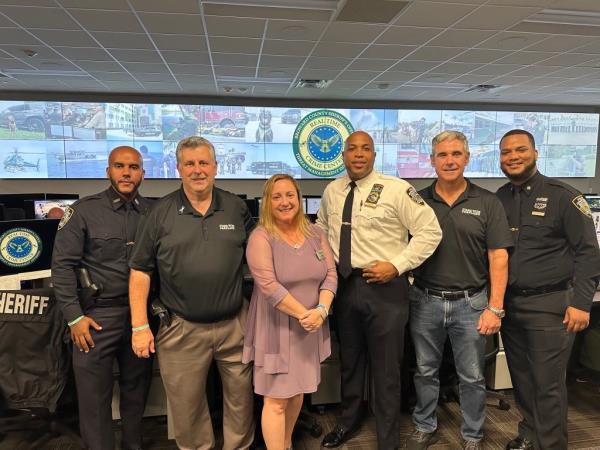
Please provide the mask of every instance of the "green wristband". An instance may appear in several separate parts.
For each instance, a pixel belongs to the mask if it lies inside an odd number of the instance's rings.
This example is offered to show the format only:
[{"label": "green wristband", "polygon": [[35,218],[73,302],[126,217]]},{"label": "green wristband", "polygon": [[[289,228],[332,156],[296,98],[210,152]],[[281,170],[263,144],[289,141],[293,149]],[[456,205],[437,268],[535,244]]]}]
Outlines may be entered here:
[{"label": "green wristband", "polygon": [[132,332],[136,332],[144,330],[149,328],[150,327],[148,323],[146,323],[146,324],[135,327],[132,327]]},{"label": "green wristband", "polygon": [[68,321],[68,326],[70,327],[76,324],[80,321],[85,317],[84,315],[80,315],[80,316],[73,320],[69,322]]}]

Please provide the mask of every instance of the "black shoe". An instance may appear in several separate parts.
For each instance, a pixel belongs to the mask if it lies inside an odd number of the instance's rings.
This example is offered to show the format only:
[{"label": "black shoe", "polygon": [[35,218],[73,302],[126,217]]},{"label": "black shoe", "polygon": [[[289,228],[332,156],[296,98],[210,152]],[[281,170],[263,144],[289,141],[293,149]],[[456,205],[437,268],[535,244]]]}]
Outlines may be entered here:
[{"label": "black shoe", "polygon": [[534,448],[533,443],[527,439],[520,436],[518,436],[518,437],[510,441],[506,446],[506,450],[533,450]]},{"label": "black shoe", "polygon": [[336,425],[331,432],[327,433],[324,437],[321,443],[322,447],[329,448],[333,448],[338,447],[348,440],[352,437],[353,431],[345,428],[339,425]]}]

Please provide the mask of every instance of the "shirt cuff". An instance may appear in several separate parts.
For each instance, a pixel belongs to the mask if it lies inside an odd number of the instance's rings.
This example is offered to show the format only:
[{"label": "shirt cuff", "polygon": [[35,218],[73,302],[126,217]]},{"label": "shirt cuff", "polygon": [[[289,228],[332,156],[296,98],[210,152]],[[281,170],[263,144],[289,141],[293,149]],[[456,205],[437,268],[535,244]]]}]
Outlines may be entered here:
[{"label": "shirt cuff", "polygon": [[397,258],[389,262],[397,269],[398,273],[398,275],[401,275],[411,270],[412,269],[406,260],[407,259],[401,258]]},{"label": "shirt cuff", "polygon": [[272,306],[276,307],[288,294],[288,290],[284,288],[284,287],[280,285],[271,295],[267,296],[266,295],[266,299]]},{"label": "shirt cuff", "polygon": [[79,304],[71,304],[63,308],[63,315],[66,322],[70,322],[76,319],[84,314]]}]

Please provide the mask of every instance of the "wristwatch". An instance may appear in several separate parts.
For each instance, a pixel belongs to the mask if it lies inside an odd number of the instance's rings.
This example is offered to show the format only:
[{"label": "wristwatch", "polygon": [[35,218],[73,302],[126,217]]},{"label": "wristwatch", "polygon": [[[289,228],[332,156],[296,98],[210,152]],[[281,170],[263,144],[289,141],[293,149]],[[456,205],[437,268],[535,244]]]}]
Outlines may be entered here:
[{"label": "wristwatch", "polygon": [[492,306],[489,305],[485,308],[487,309],[501,319],[505,317],[505,310],[492,307]]}]

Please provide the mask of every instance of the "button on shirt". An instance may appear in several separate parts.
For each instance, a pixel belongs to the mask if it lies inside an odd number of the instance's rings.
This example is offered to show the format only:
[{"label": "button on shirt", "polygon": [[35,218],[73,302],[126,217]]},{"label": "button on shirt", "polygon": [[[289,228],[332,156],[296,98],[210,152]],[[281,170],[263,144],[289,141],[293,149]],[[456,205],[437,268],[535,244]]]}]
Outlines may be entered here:
[{"label": "button on shirt", "polygon": [[136,245],[130,261],[130,268],[146,272],[158,271],[160,290],[159,298],[167,308],[189,321],[207,323],[223,320],[234,316],[242,306],[242,265],[245,243],[254,223],[244,202],[233,194],[214,187],[211,205],[204,215],[193,209],[182,188],[157,201],[139,229],[136,238]]},{"label": "button on shirt", "polygon": [[[571,306],[586,311],[590,309],[600,272],[600,254],[593,221],[585,200],[580,193],[569,185],[538,173],[526,183],[521,186],[519,196],[515,196],[513,191],[520,188],[508,183],[497,190],[497,195],[504,206],[514,239],[514,251],[510,254],[509,269],[509,286],[520,289],[536,289],[572,281],[574,288],[574,298]],[[518,198],[520,198],[520,208],[514,208]]]},{"label": "button on shirt", "polygon": [[129,273],[127,260],[133,246],[135,233],[142,214],[150,207],[151,201],[138,195],[129,204],[111,187],[104,191],[82,199],[70,206],[60,223],[55,239],[52,262],[52,280],[56,297],[62,309],[66,320],[71,321],[83,314],[77,295],[77,277],[74,269],[81,267],[87,268],[92,281],[103,289],[98,299],[128,298],[128,277]]},{"label": "button on shirt", "polygon": [[435,191],[436,182],[419,192],[423,198],[434,210],[443,232],[443,239],[432,256],[413,272],[418,284],[431,289],[456,291],[481,288],[489,282],[489,266],[487,250],[512,247],[512,238],[502,204],[494,194],[474,184],[467,180],[467,187],[451,207]]},{"label": "button on shirt", "polygon": [[[351,251],[351,262],[353,268],[366,268],[376,261],[389,261],[402,274],[418,266],[433,252],[441,239],[442,234],[433,210],[419,197],[415,189],[407,182],[396,177],[388,176],[373,171],[366,177],[356,181],[352,214]],[[333,250],[336,261],[339,261],[339,245],[343,205],[350,188],[350,178],[345,176],[330,183],[325,189],[318,214],[317,224],[327,231],[330,245]],[[409,232],[412,237],[409,243],[408,237]]]}]

